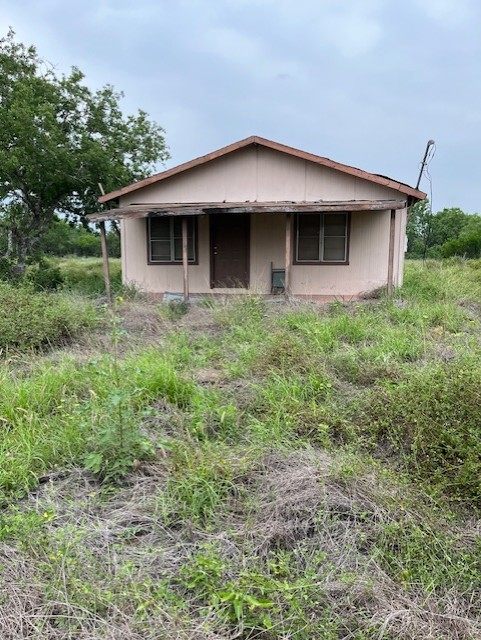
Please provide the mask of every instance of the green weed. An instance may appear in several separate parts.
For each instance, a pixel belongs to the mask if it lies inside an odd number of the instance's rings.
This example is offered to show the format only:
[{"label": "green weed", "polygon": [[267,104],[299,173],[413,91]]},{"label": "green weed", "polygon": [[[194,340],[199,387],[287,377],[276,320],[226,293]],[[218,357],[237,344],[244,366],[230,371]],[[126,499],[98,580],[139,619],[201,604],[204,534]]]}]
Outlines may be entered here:
[{"label": "green weed", "polygon": [[172,459],[171,474],[164,489],[159,494],[158,499],[159,511],[164,522],[171,525],[178,522],[188,522],[196,524],[207,524],[220,515],[236,497],[239,490],[235,481],[235,476],[241,474],[248,462],[241,459],[234,460],[231,451],[221,446],[215,446],[211,443],[201,448],[179,443],[172,451]]},{"label": "green weed", "polygon": [[427,522],[415,522],[409,516],[386,524],[381,530],[375,543],[379,558],[389,573],[406,588],[415,590],[422,587],[429,595],[441,590],[448,590],[453,588],[470,589],[481,580],[481,564],[476,546],[467,546],[460,536],[445,533]]},{"label": "green weed", "polygon": [[[105,294],[105,288],[102,259],[96,258],[63,258],[52,261],[57,263],[63,278],[65,288],[75,293],[90,296],[100,296]],[[125,293],[121,279],[121,268],[120,259],[109,258],[109,262],[112,292],[116,295]]]},{"label": "green weed", "polygon": [[32,292],[28,288],[0,282],[0,296],[2,301],[0,309],[0,350],[19,349],[23,350],[48,346],[55,346],[67,342],[87,328],[94,326],[97,320],[95,310],[88,302],[65,295]]},{"label": "green weed", "polygon": [[373,392],[367,405],[363,421],[365,429],[375,443],[388,442],[393,454],[415,474],[437,490],[459,500],[468,500],[477,505],[481,505],[480,461],[481,457],[481,431],[477,412],[481,401],[481,375],[477,359],[465,359],[454,363],[431,366],[412,372],[408,379],[393,385],[378,386]]},{"label": "green weed", "polygon": [[[127,620],[138,637],[175,635],[275,639],[396,638],[402,634],[404,621],[390,615],[387,603],[400,598],[412,618],[438,625],[431,612],[452,613],[451,603],[458,603],[459,638],[480,616],[474,597],[481,578],[478,543],[469,518],[481,507],[479,406],[481,389],[479,327],[481,284],[479,263],[449,263],[408,264],[405,284],[394,301],[384,299],[347,305],[267,307],[260,298],[246,296],[232,302],[211,304],[213,332],[190,331],[190,315],[171,314],[171,331],[158,346],[130,349],[118,319],[110,327],[110,347],[96,355],[26,355],[0,365],[0,540],[27,561],[32,570],[31,584],[43,584],[42,597],[56,602],[55,624],[73,637],[80,631],[93,635],[113,620]],[[58,495],[53,481],[30,499],[25,495],[45,473],[84,463],[103,477],[121,484],[105,489],[64,485]],[[120,481],[137,459],[156,454],[138,486]],[[64,295],[41,298],[56,304]],[[12,506],[19,495],[27,498]]]},{"label": "green weed", "polygon": [[332,394],[332,384],[328,376],[321,372],[304,375],[293,372],[289,375],[285,373],[272,373],[262,384],[257,385],[258,395],[255,405],[256,410],[251,423],[251,427],[258,438],[265,442],[270,441],[279,444],[290,442],[300,437],[305,438],[311,438],[325,445],[329,443],[328,426],[325,421],[325,415],[324,408],[326,399]]}]

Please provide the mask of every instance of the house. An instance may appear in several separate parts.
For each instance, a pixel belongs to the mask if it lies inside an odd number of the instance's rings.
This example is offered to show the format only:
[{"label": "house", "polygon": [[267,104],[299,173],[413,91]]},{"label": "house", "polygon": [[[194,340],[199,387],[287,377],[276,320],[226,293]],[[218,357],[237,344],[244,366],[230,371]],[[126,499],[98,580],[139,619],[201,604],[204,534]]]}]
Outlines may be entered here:
[{"label": "house", "polygon": [[252,292],[258,294],[285,293],[296,297],[320,300],[355,299],[381,287],[391,288],[402,283],[407,206],[425,197],[424,193],[398,181],[374,174],[256,136],[253,136],[102,196],[98,202],[117,207],[91,215],[89,220],[100,222],[105,240],[104,221],[120,220],[123,280],[146,292],[156,293],[213,294]]}]

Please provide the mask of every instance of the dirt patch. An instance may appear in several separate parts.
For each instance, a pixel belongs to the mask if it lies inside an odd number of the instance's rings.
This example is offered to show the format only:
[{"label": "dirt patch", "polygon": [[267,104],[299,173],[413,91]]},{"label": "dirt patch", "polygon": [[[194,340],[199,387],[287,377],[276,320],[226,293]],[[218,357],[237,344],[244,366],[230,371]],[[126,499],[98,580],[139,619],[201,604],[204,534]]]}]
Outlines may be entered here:
[{"label": "dirt patch", "polygon": [[147,300],[129,301],[118,306],[118,313],[121,319],[121,327],[130,337],[147,339],[152,337],[156,338],[165,335],[171,328],[172,324],[169,320],[162,318],[159,303],[154,303]]},{"label": "dirt patch", "polygon": [[176,322],[176,328],[183,330],[188,330],[191,334],[196,335],[200,334],[208,336],[215,336],[221,334],[223,330],[217,321],[211,309],[196,305],[191,305],[187,313]]}]

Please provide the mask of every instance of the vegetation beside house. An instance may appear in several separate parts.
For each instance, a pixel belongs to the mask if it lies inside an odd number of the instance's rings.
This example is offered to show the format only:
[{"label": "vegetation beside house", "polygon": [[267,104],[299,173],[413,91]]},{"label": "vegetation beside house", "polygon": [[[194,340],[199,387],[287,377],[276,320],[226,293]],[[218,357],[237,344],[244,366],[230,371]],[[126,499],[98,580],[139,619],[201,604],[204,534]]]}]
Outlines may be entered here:
[{"label": "vegetation beside house", "polygon": [[477,259],[481,257],[481,216],[476,213],[472,214],[466,213],[457,207],[449,208],[433,213],[429,201],[425,200],[417,203],[411,207],[408,218],[407,231],[408,244],[407,258],[448,258],[454,256],[460,256],[468,258]]},{"label": "vegetation beside house", "polygon": [[[47,234],[59,231],[58,216],[73,222],[85,222],[85,215],[98,209],[97,199],[103,188],[112,189],[120,182],[138,180],[151,173],[155,166],[169,157],[162,128],[150,120],[142,109],[132,115],[123,114],[121,108],[122,95],[109,84],[93,92],[85,83],[83,73],[76,66],[67,74],[59,74],[55,67],[41,58],[34,47],[18,42],[11,28],[0,42],[0,255],[12,263],[12,272],[22,273],[29,262],[48,245]],[[81,256],[91,248],[91,238],[80,232],[76,244]]]},{"label": "vegetation beside house", "polygon": [[[0,550],[3,575],[0,624],[4,638],[306,638],[478,638],[481,571],[478,530],[481,499],[479,426],[481,263],[458,261],[409,263],[405,284],[391,303],[383,298],[350,304],[334,303],[326,306],[269,304],[256,297],[194,306],[152,304],[121,291],[113,314],[100,305],[80,330],[56,346],[54,339],[33,351],[12,343],[4,348],[0,370],[1,476]],[[68,295],[62,291],[49,294],[52,308]],[[81,295],[87,310],[96,302],[71,288],[68,296]]]}]

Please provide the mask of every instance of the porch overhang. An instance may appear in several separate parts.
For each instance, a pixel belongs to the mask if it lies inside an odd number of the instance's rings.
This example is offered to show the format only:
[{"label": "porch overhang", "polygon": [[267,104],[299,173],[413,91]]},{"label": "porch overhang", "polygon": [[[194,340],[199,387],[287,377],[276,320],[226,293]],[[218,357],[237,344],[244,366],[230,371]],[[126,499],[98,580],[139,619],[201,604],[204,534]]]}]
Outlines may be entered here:
[{"label": "porch overhang", "polygon": [[86,217],[92,222],[118,221],[124,219],[134,219],[165,216],[199,216],[215,214],[280,214],[347,211],[352,212],[394,210],[403,209],[408,206],[407,198],[398,200],[371,200],[327,201],[269,202],[213,202],[191,203],[172,203],[134,204],[91,214]]}]

